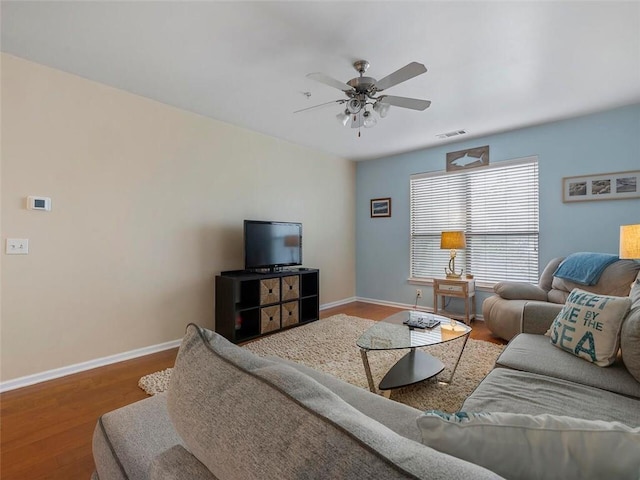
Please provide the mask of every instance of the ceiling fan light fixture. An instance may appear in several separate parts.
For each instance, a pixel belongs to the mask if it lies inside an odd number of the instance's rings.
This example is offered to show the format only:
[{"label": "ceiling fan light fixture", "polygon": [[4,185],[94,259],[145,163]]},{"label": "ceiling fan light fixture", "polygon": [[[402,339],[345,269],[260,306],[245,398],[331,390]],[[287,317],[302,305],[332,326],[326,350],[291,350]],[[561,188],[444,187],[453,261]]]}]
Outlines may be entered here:
[{"label": "ceiling fan light fixture", "polygon": [[381,101],[377,101],[374,105],[373,109],[381,118],[385,118],[387,116],[390,106],[389,104],[383,103]]},{"label": "ceiling fan light fixture", "polygon": [[369,128],[373,127],[377,124],[377,120],[370,111],[365,111],[363,115],[364,119],[363,120],[363,124],[365,128]]},{"label": "ceiling fan light fixture", "polygon": [[360,112],[364,106],[362,101],[360,99],[356,98],[351,98],[347,103],[347,111],[353,114],[356,114]]},{"label": "ceiling fan light fixture", "polygon": [[336,115],[337,120],[345,127],[348,123],[350,119],[350,115],[348,111],[344,111]]}]

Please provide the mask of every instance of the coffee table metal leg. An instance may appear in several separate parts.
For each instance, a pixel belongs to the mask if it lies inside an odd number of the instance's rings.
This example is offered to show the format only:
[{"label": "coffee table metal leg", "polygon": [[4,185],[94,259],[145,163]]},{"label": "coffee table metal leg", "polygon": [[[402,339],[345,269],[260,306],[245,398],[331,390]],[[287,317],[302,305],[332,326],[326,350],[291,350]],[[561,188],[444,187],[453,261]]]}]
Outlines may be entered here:
[{"label": "coffee table metal leg", "polygon": [[469,335],[468,334],[464,336],[464,341],[457,359],[452,371],[452,372],[448,380],[444,381],[439,381],[439,383],[444,384],[451,384],[456,370],[461,358],[468,340],[469,339]]},{"label": "coffee table metal leg", "polygon": [[361,356],[365,371],[370,391],[374,393],[377,393],[374,383],[369,364],[367,354],[368,349],[361,348],[360,351]]}]

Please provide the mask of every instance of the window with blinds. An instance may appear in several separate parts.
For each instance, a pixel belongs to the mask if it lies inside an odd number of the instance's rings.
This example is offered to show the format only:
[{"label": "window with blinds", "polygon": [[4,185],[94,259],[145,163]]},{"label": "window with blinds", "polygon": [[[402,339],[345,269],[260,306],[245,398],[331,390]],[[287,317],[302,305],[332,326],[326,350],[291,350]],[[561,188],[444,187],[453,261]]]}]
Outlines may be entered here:
[{"label": "window with blinds", "polygon": [[537,283],[538,277],[539,204],[537,156],[523,159],[496,163],[486,167],[455,172],[438,172],[412,175],[410,179],[411,236],[410,255],[411,278],[426,279],[445,276],[444,268],[448,265],[450,251],[440,249],[440,233],[447,230],[461,230],[465,232],[467,248],[457,251],[456,270],[462,268],[479,282],[518,281]]}]

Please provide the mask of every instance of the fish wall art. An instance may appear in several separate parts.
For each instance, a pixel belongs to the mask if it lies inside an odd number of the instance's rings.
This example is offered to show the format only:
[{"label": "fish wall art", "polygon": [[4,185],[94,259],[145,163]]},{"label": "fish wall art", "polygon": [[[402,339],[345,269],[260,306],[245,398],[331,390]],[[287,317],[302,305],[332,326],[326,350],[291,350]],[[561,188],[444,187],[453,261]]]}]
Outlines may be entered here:
[{"label": "fish wall art", "polygon": [[446,171],[455,171],[485,166],[489,165],[489,145],[470,149],[447,153],[446,156]]}]

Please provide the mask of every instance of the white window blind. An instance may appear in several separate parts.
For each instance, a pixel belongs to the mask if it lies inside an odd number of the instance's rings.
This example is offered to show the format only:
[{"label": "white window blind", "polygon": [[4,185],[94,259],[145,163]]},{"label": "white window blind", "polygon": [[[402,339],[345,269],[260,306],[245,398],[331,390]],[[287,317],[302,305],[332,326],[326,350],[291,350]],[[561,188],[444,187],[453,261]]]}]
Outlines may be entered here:
[{"label": "white window blind", "polygon": [[457,251],[456,270],[464,267],[464,272],[473,274],[476,280],[482,282],[513,281],[538,282],[539,201],[538,190],[538,169],[537,157],[496,163],[486,167],[450,173],[442,172],[411,175],[410,183],[411,228],[410,265],[412,278],[444,277],[450,251],[440,249],[440,233],[447,230],[461,230],[465,232],[467,248]]}]

